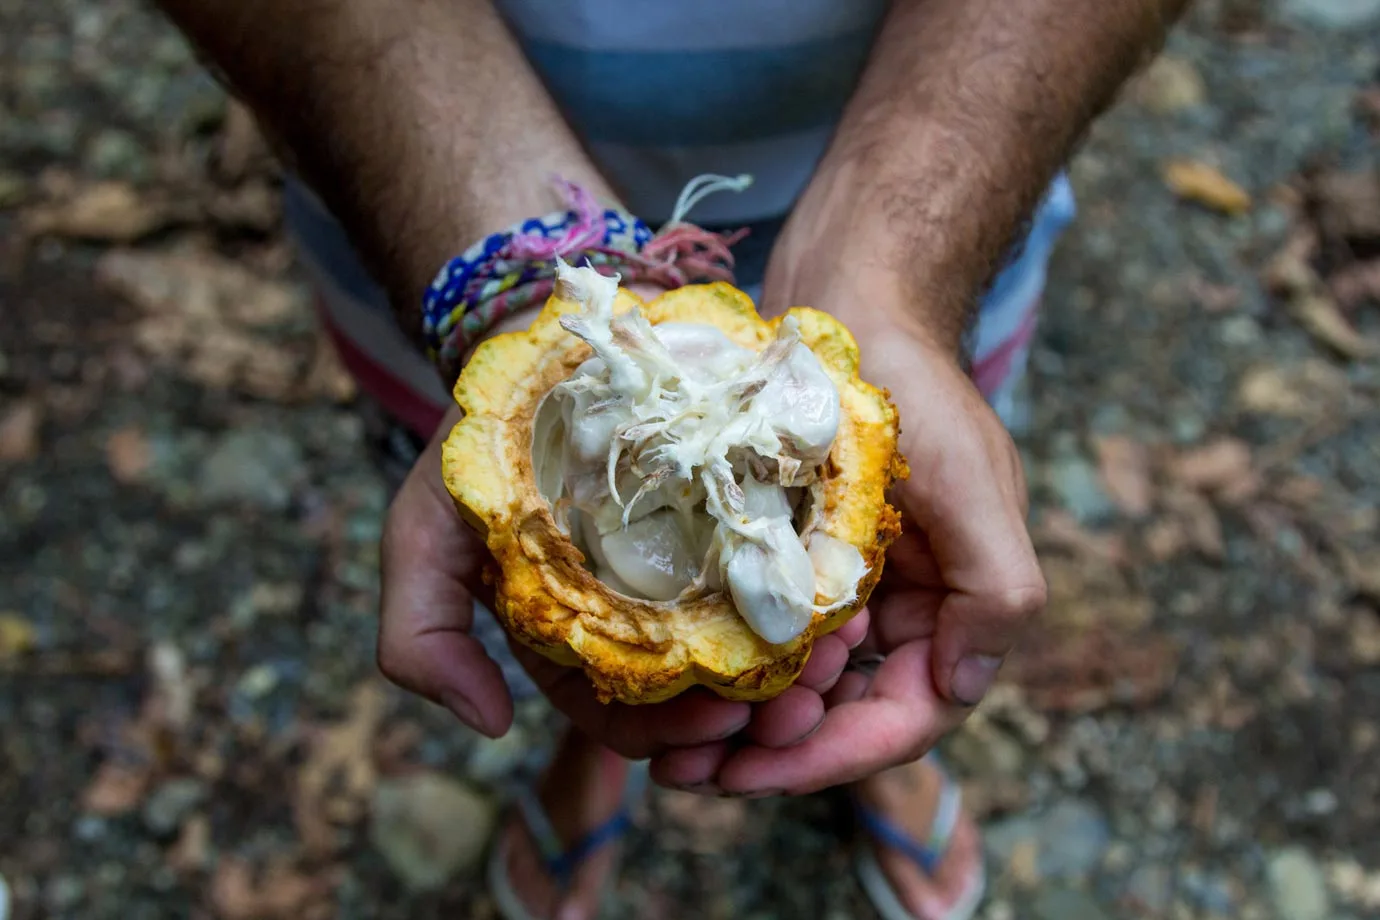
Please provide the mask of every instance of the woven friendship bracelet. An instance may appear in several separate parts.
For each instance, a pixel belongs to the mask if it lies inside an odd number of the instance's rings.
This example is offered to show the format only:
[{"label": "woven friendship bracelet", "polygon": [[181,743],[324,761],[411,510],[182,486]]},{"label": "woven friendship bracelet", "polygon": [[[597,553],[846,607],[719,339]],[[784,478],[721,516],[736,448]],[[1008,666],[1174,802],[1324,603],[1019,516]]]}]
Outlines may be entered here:
[{"label": "woven friendship bracelet", "polygon": [[545,300],[554,290],[556,257],[575,264],[586,263],[605,274],[619,273],[624,284],[643,280],[669,288],[707,281],[733,281],[733,257],[729,248],[746,234],[746,229],[732,234],[716,234],[684,222],[685,215],[704,196],[724,189],[741,190],[751,182],[750,177],[700,176],[685,187],[669,222],[655,235],[643,221],[622,210],[601,208],[587,190],[560,178],[556,182],[570,209],[528,220],[479,241],[444,265],[424,294],[421,327],[429,357],[449,382],[458,375],[460,360],[470,345],[507,315]]}]

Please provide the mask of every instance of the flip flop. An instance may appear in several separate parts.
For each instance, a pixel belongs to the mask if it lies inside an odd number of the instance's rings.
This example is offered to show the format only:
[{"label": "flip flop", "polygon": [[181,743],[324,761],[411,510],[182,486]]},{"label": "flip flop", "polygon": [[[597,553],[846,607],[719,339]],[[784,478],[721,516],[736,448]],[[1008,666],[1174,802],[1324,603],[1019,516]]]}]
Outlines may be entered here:
[{"label": "flip flop", "polygon": [[[903,903],[882,869],[877,857],[877,840],[901,853],[915,863],[926,876],[934,877],[945,856],[961,814],[961,790],[932,754],[925,759],[939,770],[942,782],[934,820],[927,841],[919,841],[888,819],[855,801],[855,812],[867,838],[859,842],[855,858],[855,868],[862,888],[883,920],[917,920]],[[985,872],[980,861],[978,871],[958,900],[945,916],[945,920],[971,920],[985,892]]]},{"label": "flip flop", "polygon": [[[608,820],[583,835],[568,847],[564,847],[531,782],[522,784],[514,789],[514,803],[539,851],[544,868],[561,890],[567,889],[581,866],[597,852],[621,839],[631,826],[631,808],[641,797],[648,782],[648,761],[630,762],[621,808]],[[487,869],[488,888],[500,915],[506,920],[537,920],[528,911],[509,877],[508,864],[510,835],[500,832],[497,843],[490,852]],[[605,882],[605,895],[618,870],[616,861]]]}]

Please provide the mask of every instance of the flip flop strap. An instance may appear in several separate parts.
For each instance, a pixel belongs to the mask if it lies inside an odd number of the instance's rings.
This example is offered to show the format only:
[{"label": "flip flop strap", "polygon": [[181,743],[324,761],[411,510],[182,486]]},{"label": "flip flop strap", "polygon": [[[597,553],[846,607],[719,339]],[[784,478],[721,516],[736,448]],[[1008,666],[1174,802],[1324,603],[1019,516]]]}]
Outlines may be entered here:
[{"label": "flip flop strap", "polygon": [[547,874],[563,888],[567,887],[577,868],[597,850],[624,834],[630,826],[630,816],[626,808],[622,808],[608,820],[580,837],[569,846],[565,847],[535,792],[529,786],[516,789],[516,801],[540,854]]},{"label": "flip flop strap", "polygon": [[935,814],[927,839],[921,843],[893,822],[859,803],[856,807],[860,822],[866,831],[886,845],[900,852],[919,866],[926,875],[933,877],[946,854],[961,813],[961,791],[957,784],[941,771],[942,782]]}]

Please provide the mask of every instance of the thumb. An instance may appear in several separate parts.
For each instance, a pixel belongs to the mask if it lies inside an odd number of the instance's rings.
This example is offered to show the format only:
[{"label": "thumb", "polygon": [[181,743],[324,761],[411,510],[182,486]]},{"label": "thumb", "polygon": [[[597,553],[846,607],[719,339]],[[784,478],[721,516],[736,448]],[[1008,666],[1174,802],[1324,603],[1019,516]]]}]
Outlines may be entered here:
[{"label": "thumb", "polygon": [[441,480],[439,445],[450,427],[444,424],[401,487],[388,513],[381,548],[381,605],[377,663],[385,676],[398,685],[450,709],[461,721],[487,736],[498,737],[506,732],[513,718],[513,705],[501,670],[469,631],[473,618],[473,586],[481,585],[480,570],[488,552],[480,540],[460,519]]}]

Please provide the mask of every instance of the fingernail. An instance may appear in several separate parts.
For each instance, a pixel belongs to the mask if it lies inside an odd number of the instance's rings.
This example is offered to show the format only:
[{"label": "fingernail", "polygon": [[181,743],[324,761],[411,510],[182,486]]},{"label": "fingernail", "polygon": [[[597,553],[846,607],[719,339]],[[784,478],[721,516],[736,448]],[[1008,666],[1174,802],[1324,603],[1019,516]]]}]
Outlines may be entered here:
[{"label": "fingernail", "polygon": [[951,692],[955,699],[966,706],[976,706],[982,699],[993,683],[1003,661],[999,656],[972,654],[961,659],[955,669],[951,685]]},{"label": "fingernail", "polygon": [[482,732],[483,730],[478,711],[469,700],[457,693],[442,693],[442,702],[456,717],[469,726]]},{"label": "fingernail", "polygon": [[710,742],[715,742],[725,740],[734,736],[745,730],[751,722],[751,714],[732,727],[713,737],[707,740]]},{"label": "fingernail", "polygon": [[801,744],[818,732],[825,722],[825,717],[822,715],[818,722],[810,729],[796,740],[784,746],[789,747]]},{"label": "fingernail", "polygon": [[586,920],[587,915],[583,908],[575,904],[566,904],[560,908],[556,916],[556,920]]}]

